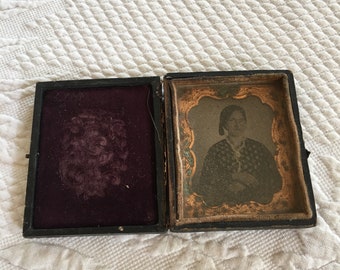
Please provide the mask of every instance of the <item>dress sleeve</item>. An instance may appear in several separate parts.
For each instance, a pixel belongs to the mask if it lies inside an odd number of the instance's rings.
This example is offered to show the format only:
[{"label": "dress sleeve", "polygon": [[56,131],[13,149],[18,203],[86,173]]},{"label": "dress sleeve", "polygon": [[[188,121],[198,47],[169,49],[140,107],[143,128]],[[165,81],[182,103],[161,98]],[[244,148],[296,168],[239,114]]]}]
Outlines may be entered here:
[{"label": "dress sleeve", "polygon": [[262,161],[258,170],[255,177],[257,178],[259,182],[258,186],[255,191],[257,201],[261,203],[269,203],[272,199],[273,195],[281,189],[282,185],[282,180],[277,168],[276,162],[275,162],[274,158],[268,149],[263,145],[261,146],[262,150],[261,151]]},{"label": "dress sleeve", "polygon": [[203,196],[205,202],[208,206],[219,205],[232,199],[233,194],[230,193],[228,189],[229,182],[231,178],[231,173],[226,170],[224,162],[227,160],[217,158],[221,156],[219,152],[224,150],[223,149],[219,149],[218,145],[215,145],[210,148],[206,157],[204,161],[198,185],[197,186],[197,193]]}]

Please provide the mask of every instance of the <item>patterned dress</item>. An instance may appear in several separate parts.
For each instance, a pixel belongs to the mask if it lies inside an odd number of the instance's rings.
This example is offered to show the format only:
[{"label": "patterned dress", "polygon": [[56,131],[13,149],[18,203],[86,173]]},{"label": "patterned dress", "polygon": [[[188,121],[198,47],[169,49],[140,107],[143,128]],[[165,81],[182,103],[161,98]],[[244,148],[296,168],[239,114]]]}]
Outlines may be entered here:
[{"label": "patterned dress", "polygon": [[[277,169],[276,164],[271,153],[264,145],[252,139],[246,138],[238,149],[233,148],[231,143],[225,139],[217,143],[210,148],[204,162],[199,183],[196,188],[197,193],[203,196],[204,200],[208,206],[220,205],[226,203],[232,205],[246,203],[252,201],[265,204],[271,201],[274,193],[280,190],[282,185],[282,181]],[[231,185],[240,180],[233,177],[238,173],[245,173],[250,175],[257,180],[255,185],[248,186],[243,183],[247,181],[240,181],[245,188],[238,192],[232,191]]]}]

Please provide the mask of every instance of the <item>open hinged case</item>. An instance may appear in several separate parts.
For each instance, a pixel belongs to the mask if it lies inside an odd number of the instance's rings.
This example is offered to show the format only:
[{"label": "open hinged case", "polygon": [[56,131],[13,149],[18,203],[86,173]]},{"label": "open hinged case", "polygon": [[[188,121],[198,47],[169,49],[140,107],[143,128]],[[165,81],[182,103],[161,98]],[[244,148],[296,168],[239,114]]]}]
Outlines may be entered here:
[{"label": "open hinged case", "polygon": [[36,91],[29,165],[23,233],[25,237],[85,234],[125,233],[177,231],[197,231],[231,229],[304,227],[316,225],[316,213],[307,162],[307,156],[302,137],[293,78],[289,71],[242,71],[236,72],[182,73],[167,74],[162,81],[157,77],[47,82],[37,83]]}]

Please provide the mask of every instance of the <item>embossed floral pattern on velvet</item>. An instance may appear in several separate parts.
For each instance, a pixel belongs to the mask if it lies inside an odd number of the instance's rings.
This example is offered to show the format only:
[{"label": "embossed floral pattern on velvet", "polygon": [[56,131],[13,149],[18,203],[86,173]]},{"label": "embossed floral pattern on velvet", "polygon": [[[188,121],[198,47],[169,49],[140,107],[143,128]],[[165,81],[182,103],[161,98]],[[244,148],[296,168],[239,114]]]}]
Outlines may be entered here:
[{"label": "embossed floral pattern on velvet", "polygon": [[75,192],[77,196],[86,200],[90,197],[102,197],[106,195],[108,185],[119,185],[121,182],[121,173],[127,170],[127,165],[126,160],[128,156],[126,127],[124,121],[116,116],[102,110],[87,110],[71,118],[65,129],[64,136],[62,140],[62,157],[59,166],[59,171],[62,183],[68,188]]},{"label": "embossed floral pattern on velvet", "polygon": [[156,165],[154,128],[150,116],[153,106],[152,96],[148,84],[130,87],[103,87],[49,90],[45,92],[42,109],[40,132],[39,159],[35,191],[34,224],[35,228],[55,228],[147,224],[155,224],[158,220],[155,171]]}]

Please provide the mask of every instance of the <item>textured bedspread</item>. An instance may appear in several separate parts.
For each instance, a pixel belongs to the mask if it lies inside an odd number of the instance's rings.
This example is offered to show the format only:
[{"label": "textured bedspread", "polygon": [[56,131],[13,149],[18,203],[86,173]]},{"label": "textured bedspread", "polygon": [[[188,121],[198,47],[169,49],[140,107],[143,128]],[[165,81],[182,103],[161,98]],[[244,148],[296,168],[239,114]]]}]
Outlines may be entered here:
[{"label": "textured bedspread", "polygon": [[[250,0],[230,1],[170,1],[66,0],[14,1],[0,0],[0,269],[340,269],[340,70],[339,66],[340,60],[340,4],[337,0],[317,1],[254,1]],[[74,79],[163,75],[169,72],[181,72],[227,70],[250,70],[255,69],[289,69],[294,73],[303,133],[307,149],[311,152],[309,163],[318,213],[317,227],[305,229],[236,231],[199,233],[174,233],[143,235],[124,235],[26,239],[22,238],[22,226],[28,162],[24,155],[29,152],[35,83],[39,81]]]}]

